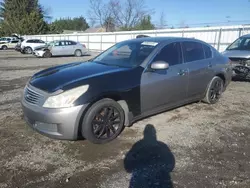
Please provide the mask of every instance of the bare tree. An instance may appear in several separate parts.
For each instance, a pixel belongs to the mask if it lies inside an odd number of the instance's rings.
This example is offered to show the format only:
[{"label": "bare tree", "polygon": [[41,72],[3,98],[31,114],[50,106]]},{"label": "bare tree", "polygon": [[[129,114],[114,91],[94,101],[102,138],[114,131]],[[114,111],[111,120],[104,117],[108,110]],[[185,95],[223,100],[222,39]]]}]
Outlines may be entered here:
[{"label": "bare tree", "polygon": [[147,9],[146,4],[144,0],[109,0],[106,4],[105,2],[104,4],[102,0],[90,0],[90,20],[93,19],[97,20],[101,26],[104,26],[105,21],[109,18],[112,18],[115,22],[115,26],[118,27],[122,28],[125,30],[129,30],[139,23],[144,17],[150,14],[154,14],[152,10]]},{"label": "bare tree", "polygon": [[94,27],[96,24],[96,19],[95,19],[91,17],[90,19],[89,17],[89,21],[90,27]]},{"label": "bare tree", "polygon": [[166,15],[165,17],[165,13],[166,12],[162,11],[160,17],[160,23],[159,27],[160,29],[164,29],[167,25],[166,18],[165,20]]},{"label": "bare tree", "polygon": [[106,32],[111,32],[115,31],[115,22],[113,18],[112,17],[108,17],[104,22],[104,25]]},{"label": "bare tree", "polygon": [[101,0],[90,0],[90,8],[89,13],[90,17],[89,18],[91,23],[94,25],[97,23],[101,26],[103,27],[104,25],[105,20],[111,16],[111,11],[108,9],[110,8],[108,4],[103,3],[103,1]]}]

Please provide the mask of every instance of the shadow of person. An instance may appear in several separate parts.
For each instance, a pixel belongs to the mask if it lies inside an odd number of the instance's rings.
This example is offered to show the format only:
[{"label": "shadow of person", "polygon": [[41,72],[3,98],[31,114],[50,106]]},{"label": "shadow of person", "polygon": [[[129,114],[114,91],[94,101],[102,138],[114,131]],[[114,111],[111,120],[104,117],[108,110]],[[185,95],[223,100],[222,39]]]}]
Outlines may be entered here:
[{"label": "shadow of person", "polygon": [[175,166],[175,160],[174,156],[166,144],[157,140],[156,131],[153,125],[147,125],[144,130],[144,138],[133,145],[129,152],[126,155],[124,162],[124,167],[127,172],[132,174],[129,188],[172,188],[173,184],[171,179],[170,172],[172,172]]}]

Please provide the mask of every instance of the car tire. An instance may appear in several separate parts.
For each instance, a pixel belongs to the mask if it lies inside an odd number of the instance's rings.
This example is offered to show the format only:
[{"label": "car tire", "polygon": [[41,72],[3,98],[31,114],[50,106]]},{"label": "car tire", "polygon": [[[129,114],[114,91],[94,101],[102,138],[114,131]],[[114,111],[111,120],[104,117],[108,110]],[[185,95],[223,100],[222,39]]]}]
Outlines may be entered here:
[{"label": "car tire", "polygon": [[84,115],[82,123],[81,130],[82,136],[88,140],[89,141],[95,144],[104,144],[109,142],[115,139],[122,131],[124,127],[125,116],[122,107],[115,101],[111,99],[106,98],[99,101],[98,101],[92,105]]},{"label": "car tire", "polygon": [[26,55],[27,54],[32,54],[32,50],[33,51],[31,47],[25,47],[24,51]]},{"label": "car tire", "polygon": [[9,48],[5,45],[3,45],[2,48],[3,50],[7,50]]},{"label": "car tire", "polygon": [[224,82],[220,77],[216,76],[211,80],[211,82],[209,84],[208,88],[206,92],[205,99],[204,97],[203,102],[210,104],[214,104],[218,102],[221,97],[221,96],[223,92]]},{"label": "car tire", "polygon": [[76,50],[74,54],[76,57],[81,57],[82,55],[82,51],[80,50]]},{"label": "car tire", "polygon": [[51,52],[47,50],[46,52],[45,50],[45,53],[43,55],[44,58],[50,58],[52,56]]}]

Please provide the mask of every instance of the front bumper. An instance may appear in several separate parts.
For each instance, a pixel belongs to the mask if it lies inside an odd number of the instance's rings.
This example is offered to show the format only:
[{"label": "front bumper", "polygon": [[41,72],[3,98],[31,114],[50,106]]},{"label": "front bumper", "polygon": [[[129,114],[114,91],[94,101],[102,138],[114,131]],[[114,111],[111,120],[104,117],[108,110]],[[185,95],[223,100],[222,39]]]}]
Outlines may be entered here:
[{"label": "front bumper", "polygon": [[46,51],[41,51],[35,50],[34,52],[33,50],[33,55],[35,55],[37,57],[43,57],[43,56],[45,52]]},{"label": "front bumper", "polygon": [[21,104],[22,102],[22,108],[25,120],[31,128],[44,135],[52,138],[66,140],[77,140],[78,136],[78,130],[80,122],[80,120],[85,109],[86,109],[87,105],[82,105],[69,108],[55,109],[50,109],[30,104],[23,98]]}]

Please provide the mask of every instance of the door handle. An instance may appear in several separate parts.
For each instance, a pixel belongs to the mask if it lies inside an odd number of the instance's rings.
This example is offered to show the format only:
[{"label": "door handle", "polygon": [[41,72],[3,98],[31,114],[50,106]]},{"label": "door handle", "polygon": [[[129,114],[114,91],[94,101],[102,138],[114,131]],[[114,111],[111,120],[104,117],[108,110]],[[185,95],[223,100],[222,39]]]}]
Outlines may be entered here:
[{"label": "door handle", "polygon": [[178,75],[183,76],[187,74],[188,72],[188,70],[180,70],[178,73]]},{"label": "door handle", "polygon": [[212,63],[210,62],[209,61],[208,67],[211,68],[212,67]]}]

